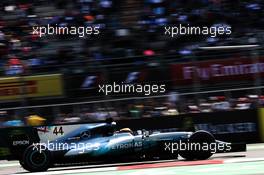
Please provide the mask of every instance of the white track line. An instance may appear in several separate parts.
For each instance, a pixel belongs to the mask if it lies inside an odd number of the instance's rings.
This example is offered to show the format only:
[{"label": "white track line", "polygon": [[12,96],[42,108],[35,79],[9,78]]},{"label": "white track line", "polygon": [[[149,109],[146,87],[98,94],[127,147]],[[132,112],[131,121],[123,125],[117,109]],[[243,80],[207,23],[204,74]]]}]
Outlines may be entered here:
[{"label": "white track line", "polygon": [[247,146],[247,150],[259,150],[264,149],[264,144],[248,144]]},{"label": "white track line", "polygon": [[4,164],[0,164],[0,168],[11,167],[15,166],[19,166],[19,164],[17,163],[6,163]]},{"label": "white track line", "polygon": [[96,172],[111,171],[116,171],[117,169],[117,167],[108,167],[104,168],[99,168],[83,169],[71,170],[55,171],[40,172],[32,173],[26,173],[26,175],[50,175],[65,174],[81,173],[89,173]]},{"label": "white track line", "polygon": [[262,157],[260,158],[234,158],[226,160],[224,160],[224,163],[233,163],[248,162],[263,161],[264,161],[264,158]]}]

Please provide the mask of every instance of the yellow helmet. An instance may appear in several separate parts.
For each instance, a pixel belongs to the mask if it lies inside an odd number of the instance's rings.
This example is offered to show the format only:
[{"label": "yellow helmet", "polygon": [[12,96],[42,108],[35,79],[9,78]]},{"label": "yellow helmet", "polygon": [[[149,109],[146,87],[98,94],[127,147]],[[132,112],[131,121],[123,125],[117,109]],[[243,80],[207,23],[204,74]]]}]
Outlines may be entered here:
[{"label": "yellow helmet", "polygon": [[27,119],[27,124],[30,126],[37,126],[44,125],[46,120],[46,119],[37,115],[30,115]]},{"label": "yellow helmet", "polygon": [[128,132],[132,134],[133,133],[131,129],[129,128],[122,128],[122,130],[121,128],[119,132],[121,133],[124,132]]}]

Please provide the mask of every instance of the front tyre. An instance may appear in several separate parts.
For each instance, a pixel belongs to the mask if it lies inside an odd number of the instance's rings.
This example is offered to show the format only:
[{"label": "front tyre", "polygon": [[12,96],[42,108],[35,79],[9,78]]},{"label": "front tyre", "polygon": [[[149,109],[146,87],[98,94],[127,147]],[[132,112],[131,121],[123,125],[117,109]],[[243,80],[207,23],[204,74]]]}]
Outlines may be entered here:
[{"label": "front tyre", "polygon": [[31,145],[24,151],[22,159],[20,161],[21,166],[26,170],[32,172],[34,172],[47,171],[50,166],[51,162],[51,156],[49,151],[47,150],[49,149],[37,149],[41,147],[42,146],[35,146]]},{"label": "front tyre", "polygon": [[192,150],[186,150],[179,152],[180,156],[187,160],[205,160],[209,158],[213,155],[211,148],[211,145],[216,143],[215,140],[214,136],[210,133],[206,131],[197,131],[190,136],[188,144],[191,145]]}]

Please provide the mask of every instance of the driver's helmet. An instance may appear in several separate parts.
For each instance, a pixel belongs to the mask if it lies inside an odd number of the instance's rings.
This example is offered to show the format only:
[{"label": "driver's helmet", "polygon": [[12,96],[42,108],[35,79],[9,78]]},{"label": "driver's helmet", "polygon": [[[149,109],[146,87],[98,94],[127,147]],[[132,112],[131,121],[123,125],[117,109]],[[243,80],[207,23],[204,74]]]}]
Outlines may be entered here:
[{"label": "driver's helmet", "polygon": [[132,134],[133,133],[131,129],[129,128],[123,128],[119,130],[119,133],[131,133]]}]

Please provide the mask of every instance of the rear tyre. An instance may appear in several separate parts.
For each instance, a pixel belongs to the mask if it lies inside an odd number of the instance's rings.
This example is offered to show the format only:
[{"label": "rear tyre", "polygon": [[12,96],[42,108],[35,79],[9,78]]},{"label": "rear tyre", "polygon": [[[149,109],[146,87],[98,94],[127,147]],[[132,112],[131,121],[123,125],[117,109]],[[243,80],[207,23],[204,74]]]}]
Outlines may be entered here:
[{"label": "rear tyre", "polygon": [[34,147],[36,146],[31,145],[25,150],[22,158],[20,161],[20,165],[26,170],[32,172],[34,172],[47,171],[51,164],[51,156],[49,151],[48,150],[48,149],[43,150],[37,149],[37,147],[40,148],[40,146]]},{"label": "rear tyre", "polygon": [[[190,150],[181,151],[179,154],[180,154],[180,156],[187,160],[205,160],[209,158],[213,155],[211,148],[211,145],[215,143],[215,139],[213,135],[211,133],[204,131],[197,131],[191,135],[188,144],[190,145],[197,145],[196,147],[192,146],[192,149]],[[194,149],[195,147],[197,149]]]},{"label": "rear tyre", "polygon": [[186,160],[190,161],[195,159],[191,151],[186,151],[188,150],[184,151],[180,151],[179,154],[179,155]]}]

